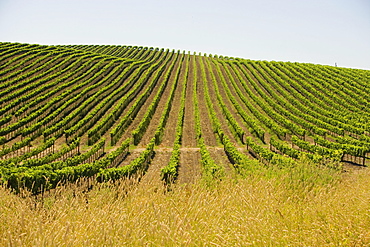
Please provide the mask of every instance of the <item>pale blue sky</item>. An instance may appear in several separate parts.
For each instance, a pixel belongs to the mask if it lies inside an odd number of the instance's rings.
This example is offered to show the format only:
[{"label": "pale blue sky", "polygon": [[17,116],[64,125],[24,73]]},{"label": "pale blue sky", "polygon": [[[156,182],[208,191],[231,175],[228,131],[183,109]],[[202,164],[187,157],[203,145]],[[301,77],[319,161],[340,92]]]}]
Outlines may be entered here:
[{"label": "pale blue sky", "polygon": [[190,0],[184,1],[166,0],[29,0],[0,0],[0,41],[43,44],[107,44],[134,45],[176,49],[258,60],[292,61],[334,65],[356,68],[370,69],[370,0],[230,0],[226,1],[214,0]]}]

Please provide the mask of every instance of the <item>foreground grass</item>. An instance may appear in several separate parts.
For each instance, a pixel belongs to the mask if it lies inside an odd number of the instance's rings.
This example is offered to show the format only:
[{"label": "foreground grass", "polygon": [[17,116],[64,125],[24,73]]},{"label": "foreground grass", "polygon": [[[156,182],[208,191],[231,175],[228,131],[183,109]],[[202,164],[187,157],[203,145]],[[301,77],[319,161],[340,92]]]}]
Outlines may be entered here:
[{"label": "foreground grass", "polygon": [[84,189],[87,184],[77,185],[73,184],[59,188],[42,197],[35,198],[24,193],[20,196],[12,194],[5,188],[0,188],[0,246],[248,246],[365,246],[370,244],[370,172],[366,169],[339,174],[329,169],[303,165],[286,171],[265,169],[243,178],[225,180],[209,189],[201,183],[192,185],[180,185],[165,193],[161,186],[154,184],[135,184],[135,181],[123,181],[119,184],[97,184],[88,193]]}]

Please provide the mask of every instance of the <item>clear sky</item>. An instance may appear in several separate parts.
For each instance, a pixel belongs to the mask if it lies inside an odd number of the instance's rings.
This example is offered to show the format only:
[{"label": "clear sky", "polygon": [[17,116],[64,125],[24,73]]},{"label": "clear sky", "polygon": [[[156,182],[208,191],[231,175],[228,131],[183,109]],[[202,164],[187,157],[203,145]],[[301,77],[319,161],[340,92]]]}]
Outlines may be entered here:
[{"label": "clear sky", "polygon": [[0,41],[42,44],[106,44],[133,45],[174,49],[258,60],[304,62],[333,65],[336,63],[342,67],[370,69],[370,0],[198,0],[81,0],[0,0]]}]

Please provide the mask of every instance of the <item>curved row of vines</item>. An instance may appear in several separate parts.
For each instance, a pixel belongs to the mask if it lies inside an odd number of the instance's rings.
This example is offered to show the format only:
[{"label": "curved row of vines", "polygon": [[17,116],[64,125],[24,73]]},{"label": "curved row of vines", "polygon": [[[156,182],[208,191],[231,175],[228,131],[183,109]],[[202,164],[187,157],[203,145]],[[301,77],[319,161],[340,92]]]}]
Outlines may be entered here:
[{"label": "curved row of vines", "polygon": [[[0,181],[15,190],[26,187],[35,193],[52,188],[65,181],[74,181],[81,177],[93,177],[99,181],[107,181],[129,176],[142,176],[148,170],[157,153],[165,149],[171,150],[169,162],[161,165],[160,178],[168,184],[177,180],[181,166],[188,160],[180,155],[190,150],[199,154],[199,159],[194,165],[200,167],[201,175],[213,179],[221,179],[229,168],[242,173],[252,165],[292,165],[304,157],[321,164],[337,164],[341,162],[349,162],[364,166],[368,163],[370,148],[370,99],[370,71],[299,63],[255,61],[213,55],[199,54],[150,47],[93,45],[47,46],[13,43],[0,43]],[[225,164],[214,154],[213,149],[220,150],[227,159],[229,164]],[[192,148],[186,145],[193,142]]]}]

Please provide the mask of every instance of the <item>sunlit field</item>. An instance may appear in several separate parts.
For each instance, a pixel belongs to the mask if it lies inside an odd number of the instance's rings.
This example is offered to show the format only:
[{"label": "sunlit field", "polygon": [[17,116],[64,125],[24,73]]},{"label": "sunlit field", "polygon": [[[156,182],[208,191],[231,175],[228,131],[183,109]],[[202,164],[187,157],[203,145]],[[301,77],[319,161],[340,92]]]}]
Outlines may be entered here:
[{"label": "sunlit field", "polygon": [[370,244],[370,173],[367,169],[351,170],[347,172],[340,172],[303,163],[300,167],[284,169],[261,168],[253,174],[243,178],[236,177],[210,185],[202,182],[191,184],[182,184],[165,189],[163,185],[156,183],[143,183],[133,180],[120,180],[114,184],[83,181],[63,186],[37,197],[29,195],[24,191],[19,195],[15,195],[5,188],[0,188],[0,245],[5,246],[249,246],[366,246]]},{"label": "sunlit field", "polygon": [[304,63],[256,61],[232,57],[160,48],[125,45],[40,45],[0,42],[0,246],[305,246],[370,246],[370,188],[368,167],[370,156],[370,71]]}]

